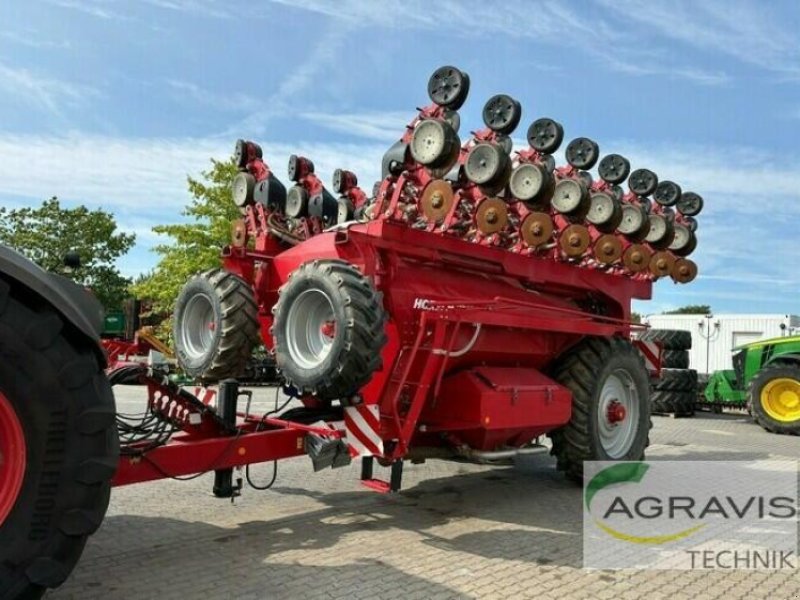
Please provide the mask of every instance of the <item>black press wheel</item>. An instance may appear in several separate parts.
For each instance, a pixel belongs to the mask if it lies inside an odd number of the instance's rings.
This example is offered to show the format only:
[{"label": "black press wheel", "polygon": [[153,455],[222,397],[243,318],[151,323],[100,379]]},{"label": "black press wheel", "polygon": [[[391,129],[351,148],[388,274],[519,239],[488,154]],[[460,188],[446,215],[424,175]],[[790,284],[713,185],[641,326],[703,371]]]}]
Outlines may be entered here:
[{"label": "black press wheel", "polygon": [[658,177],[654,172],[648,169],[637,169],[631,173],[628,182],[630,190],[635,194],[642,197],[648,196],[654,192],[658,185]]},{"label": "black press wheel", "polygon": [[99,527],[108,506],[111,479],[115,471],[119,454],[114,402],[109,383],[104,374],[97,347],[74,330],[51,308],[34,295],[0,277],[0,395],[0,598],[37,598],[48,588],[59,586],[70,573],[81,555],[87,537]]},{"label": "black press wheel", "polygon": [[483,120],[486,126],[497,133],[508,135],[514,131],[520,122],[522,110],[519,102],[505,94],[498,94],[489,99],[484,106],[482,113]]},{"label": "black press wheel", "polygon": [[464,103],[469,93],[470,81],[468,74],[452,66],[443,66],[436,70],[429,79],[428,86],[428,93],[431,101],[438,105],[457,111]]},{"label": "black press wheel", "polygon": [[565,152],[567,162],[572,166],[578,169],[585,170],[589,170],[596,164],[599,157],[599,147],[597,143],[589,138],[580,137],[572,140],[568,145]]},{"label": "black press wheel", "polygon": [[569,389],[573,396],[572,416],[568,424],[550,434],[553,444],[552,452],[557,458],[559,470],[563,470],[571,479],[582,480],[584,461],[603,460],[642,460],[649,441],[650,419],[649,380],[642,357],[629,341],[618,338],[591,337],[569,350],[553,371],[554,379]]},{"label": "black press wheel", "polygon": [[256,302],[249,284],[234,274],[221,269],[215,269],[194,276],[181,290],[175,305],[173,331],[176,355],[180,366],[189,375],[207,382],[213,382],[229,377],[237,377],[244,369],[255,347],[260,341]]},{"label": "black press wheel", "polygon": [[667,180],[659,182],[654,192],[653,197],[656,202],[661,205],[666,207],[670,207],[675,205],[681,197],[682,191],[680,187],[677,183]]},{"label": "black press wheel", "polygon": [[337,260],[316,260],[302,264],[279,290],[279,299],[273,309],[274,319],[272,333],[274,338],[276,362],[287,383],[303,393],[312,393],[325,400],[346,398],[358,391],[381,365],[381,351],[387,339],[384,332],[386,316],[382,304],[382,298],[365,276],[351,264]]},{"label": "black press wheel", "polygon": [[530,126],[527,133],[527,139],[530,146],[539,152],[546,154],[551,154],[557,151],[563,141],[564,133],[563,126],[552,119],[546,118],[540,118],[533,122]]},{"label": "black press wheel", "polygon": [[702,211],[704,202],[702,197],[698,194],[693,192],[684,192],[677,201],[676,207],[681,214],[688,217],[695,217]]},{"label": "black press wheel", "polygon": [[608,183],[613,184],[618,184],[624,181],[628,176],[630,172],[630,162],[624,157],[617,154],[608,154],[600,162],[598,166],[598,173],[601,178]]}]

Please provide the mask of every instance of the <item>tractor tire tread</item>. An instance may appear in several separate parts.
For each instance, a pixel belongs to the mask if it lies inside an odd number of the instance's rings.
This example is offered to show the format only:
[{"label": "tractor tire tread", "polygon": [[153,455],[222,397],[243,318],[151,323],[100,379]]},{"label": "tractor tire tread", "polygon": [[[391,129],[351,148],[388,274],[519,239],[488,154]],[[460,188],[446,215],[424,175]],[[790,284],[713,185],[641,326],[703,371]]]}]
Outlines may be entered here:
[{"label": "tractor tire tread", "polygon": [[639,340],[643,341],[660,342],[665,350],[690,350],[692,346],[692,341],[691,332],[682,330],[658,329],[649,329],[639,334]]},{"label": "tractor tire tread", "polygon": [[51,306],[26,290],[13,287],[0,278],[0,333],[23,330],[33,335],[21,335],[13,341],[0,334],[0,351],[16,353],[17,376],[21,383],[2,382],[8,394],[37,390],[42,394],[29,397],[25,413],[30,421],[25,429],[29,456],[38,457],[37,464],[29,464],[20,500],[0,528],[0,536],[9,541],[0,545],[0,598],[39,597],[46,589],[62,584],[78,561],[88,536],[98,528],[107,510],[111,484],[119,456],[119,444],[116,427],[114,398],[96,347],[62,318]]},{"label": "tractor tire tread", "polygon": [[[646,371],[644,361],[640,354],[631,343],[620,338],[589,337],[567,353],[556,365],[551,374],[554,379],[572,392],[572,415],[568,424],[550,433],[552,444],[551,454],[556,456],[558,470],[564,471],[568,478],[578,481],[583,481],[583,462],[589,460],[603,460],[592,450],[592,436],[591,417],[598,374],[612,358],[620,355],[628,357],[637,364],[642,381],[646,381]],[[641,460],[644,455],[644,450],[649,444],[649,431],[652,424],[649,418],[649,405],[645,402],[647,425],[642,448],[629,460]],[[647,393],[648,387],[642,383],[643,392]]]}]

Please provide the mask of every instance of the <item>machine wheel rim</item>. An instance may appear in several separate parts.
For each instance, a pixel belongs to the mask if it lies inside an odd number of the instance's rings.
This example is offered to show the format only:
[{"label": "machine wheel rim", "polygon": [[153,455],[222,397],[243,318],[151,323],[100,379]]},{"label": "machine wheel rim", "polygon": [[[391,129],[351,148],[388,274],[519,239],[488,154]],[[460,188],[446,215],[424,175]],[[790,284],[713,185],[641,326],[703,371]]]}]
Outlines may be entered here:
[{"label": "machine wheel rim", "polygon": [[180,329],[181,345],[185,352],[191,359],[200,359],[207,355],[213,344],[216,327],[216,318],[212,300],[207,294],[199,293],[189,299],[185,307]]},{"label": "machine wheel rim", "polygon": [[7,397],[0,390],[0,527],[4,523],[15,504],[21,490],[26,468],[26,449],[25,438],[22,426],[13,407]]},{"label": "machine wheel rim", "polygon": [[323,363],[330,353],[336,337],[336,322],[333,303],[327,293],[318,289],[310,289],[303,292],[294,300],[287,315],[286,328],[287,349],[294,362],[303,369],[312,369],[318,367]]},{"label": "machine wheel rim", "polygon": [[635,383],[627,370],[620,368],[609,374],[602,386],[599,397],[598,412],[599,437],[602,446],[607,455],[612,459],[618,459],[624,457],[630,450],[636,438],[639,420],[640,405],[638,392]]},{"label": "machine wheel rim", "polygon": [[783,423],[791,423],[800,420],[800,381],[786,377],[781,377],[768,382],[761,391],[761,404],[768,415],[777,421]]}]

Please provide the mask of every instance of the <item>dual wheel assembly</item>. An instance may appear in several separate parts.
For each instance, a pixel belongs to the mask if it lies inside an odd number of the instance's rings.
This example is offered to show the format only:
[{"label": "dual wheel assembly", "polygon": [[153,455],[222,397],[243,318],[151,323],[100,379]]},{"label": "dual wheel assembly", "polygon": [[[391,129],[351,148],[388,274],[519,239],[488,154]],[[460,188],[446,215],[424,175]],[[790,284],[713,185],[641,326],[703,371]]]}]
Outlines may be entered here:
[{"label": "dual wheel assembly", "polygon": [[[311,394],[325,401],[347,398],[358,391],[381,365],[381,350],[386,341],[384,330],[386,318],[382,303],[382,297],[355,266],[340,260],[316,260],[301,264],[279,290],[279,299],[273,309],[272,337],[276,364],[284,383],[295,390],[298,395]],[[177,356],[183,369],[190,375],[207,382],[241,376],[255,347],[261,341],[256,302],[250,285],[234,274],[219,269],[197,275],[185,285],[176,303],[174,330]]]}]

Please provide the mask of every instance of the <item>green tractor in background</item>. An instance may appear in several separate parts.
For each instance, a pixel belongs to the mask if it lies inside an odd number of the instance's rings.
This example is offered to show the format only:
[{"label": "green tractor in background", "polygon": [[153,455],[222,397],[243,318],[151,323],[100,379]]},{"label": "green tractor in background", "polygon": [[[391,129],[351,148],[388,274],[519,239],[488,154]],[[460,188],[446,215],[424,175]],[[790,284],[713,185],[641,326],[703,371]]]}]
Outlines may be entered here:
[{"label": "green tractor in background", "polygon": [[746,408],[756,422],[766,430],[775,433],[800,435],[800,336],[791,336],[758,341],[735,348],[732,361],[734,369],[718,371],[711,375],[700,403],[715,408]]}]

